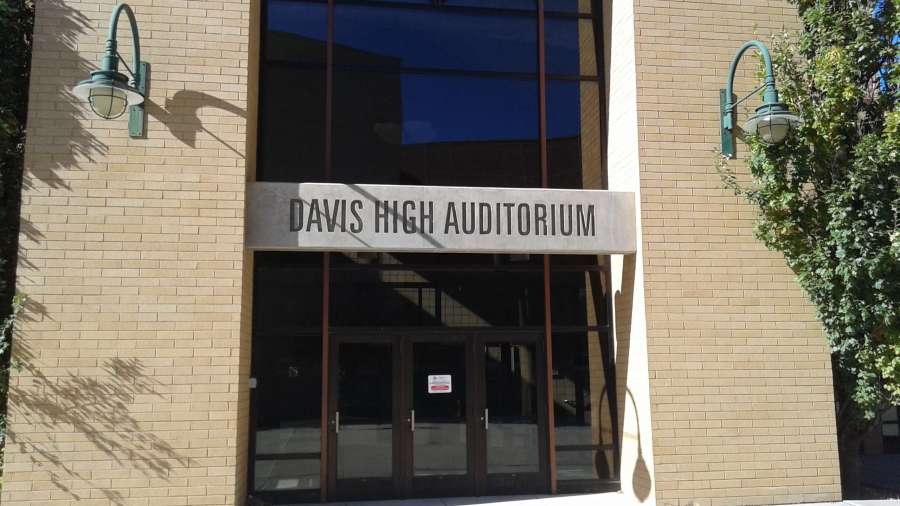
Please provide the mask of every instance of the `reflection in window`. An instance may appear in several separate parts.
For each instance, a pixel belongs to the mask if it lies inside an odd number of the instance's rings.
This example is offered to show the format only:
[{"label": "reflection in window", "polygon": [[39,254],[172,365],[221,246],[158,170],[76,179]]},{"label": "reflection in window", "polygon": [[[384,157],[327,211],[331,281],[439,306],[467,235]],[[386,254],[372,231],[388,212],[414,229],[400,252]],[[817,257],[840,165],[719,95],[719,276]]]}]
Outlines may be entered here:
[{"label": "reflection in window", "polygon": [[486,415],[488,419],[486,437],[487,472],[491,474],[524,473],[535,473],[539,471],[539,444],[537,406],[537,377],[534,343],[521,344],[499,343],[485,345],[485,369],[484,374]]},{"label": "reflection in window", "polygon": [[608,401],[607,381],[604,363],[603,340],[607,339],[605,334],[594,331],[577,332],[556,332],[553,336],[553,387],[557,453],[557,473],[559,481],[574,480],[612,479],[614,475],[614,463],[611,458],[615,435],[611,415],[613,407]]},{"label": "reflection in window", "polygon": [[593,20],[589,19],[567,18],[554,18],[550,17],[545,20],[545,34],[547,73],[553,75],[586,76],[597,76],[597,67]]},{"label": "reflection in window", "polygon": [[574,271],[551,269],[551,298],[552,322],[554,326],[567,326],[590,327],[607,325],[608,321],[607,294],[605,286],[604,273],[598,270]]},{"label": "reflection in window", "polygon": [[267,11],[267,25],[266,38],[264,43],[265,59],[271,61],[290,61],[312,63],[324,63],[327,38],[327,13],[325,4],[292,0],[269,0],[266,5]]},{"label": "reflection in window", "polygon": [[309,297],[321,293],[321,254],[285,253],[256,253],[254,262],[255,292],[252,367],[258,385],[254,391],[254,408],[256,424],[253,463],[254,487],[256,491],[297,491],[319,489],[321,388],[321,297]]},{"label": "reflection in window", "polygon": [[353,146],[353,149],[337,149],[334,153],[335,181],[350,183],[531,187],[539,185],[539,163],[537,83],[533,80],[427,75],[335,72],[334,142],[336,146]]},{"label": "reflection in window", "polygon": [[418,68],[478,71],[496,71],[533,73],[537,71],[537,27],[534,16],[505,16],[477,15],[437,9],[394,9],[375,6],[338,4],[335,9],[335,65],[339,67],[349,65],[404,69]]},{"label": "reflection in window", "polygon": [[548,118],[548,160],[550,176],[550,186],[555,188],[598,189],[603,187],[601,164],[602,157],[600,141],[600,90],[598,82],[550,80],[547,89]]},{"label": "reflection in window", "polygon": [[258,171],[257,179],[261,181],[290,182],[322,181],[324,176],[325,150],[325,81],[323,72],[272,66],[267,66],[262,74],[262,94],[266,97],[261,104]]},{"label": "reflection in window", "polygon": [[337,326],[493,327],[497,326],[518,327],[543,325],[543,282],[541,272],[466,271],[462,270],[450,271],[353,269],[332,271],[331,325]]}]

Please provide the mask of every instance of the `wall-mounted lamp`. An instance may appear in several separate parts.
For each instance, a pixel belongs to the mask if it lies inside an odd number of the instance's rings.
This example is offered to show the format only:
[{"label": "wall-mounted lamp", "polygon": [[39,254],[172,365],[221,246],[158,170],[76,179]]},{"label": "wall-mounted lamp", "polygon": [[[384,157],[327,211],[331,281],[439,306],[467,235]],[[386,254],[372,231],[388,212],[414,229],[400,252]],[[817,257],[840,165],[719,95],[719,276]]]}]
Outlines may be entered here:
[{"label": "wall-mounted lamp", "polygon": [[[792,130],[802,122],[801,118],[792,113],[784,103],[780,102],[776,87],[770,54],[766,46],[760,41],[753,40],[745,43],[738,51],[731,62],[726,89],[720,90],[720,106],[722,154],[728,158],[734,158],[736,154],[735,143],[735,130],[736,106],[763,89],[763,104],[757,108],[755,114],[746,121],[742,129],[744,133],[760,136],[766,143],[775,144],[783,142]],[[763,57],[765,69],[765,79],[762,85],[736,102],[733,93],[733,83],[738,62],[744,53],[752,47],[756,47]]]},{"label": "wall-mounted lamp", "polygon": [[[73,88],[74,95],[86,101],[97,115],[108,120],[119,117],[130,107],[129,126],[129,135],[134,138],[143,136],[145,119],[144,102],[149,81],[149,63],[141,61],[139,35],[136,21],[133,11],[128,5],[123,3],[116,6],[111,15],[105,53],[99,70],[93,71],[90,78],[81,82]],[[116,32],[119,16],[124,11],[128,17],[131,26],[134,61],[134,70],[124,64],[131,78],[118,71],[120,56],[117,50]]]}]

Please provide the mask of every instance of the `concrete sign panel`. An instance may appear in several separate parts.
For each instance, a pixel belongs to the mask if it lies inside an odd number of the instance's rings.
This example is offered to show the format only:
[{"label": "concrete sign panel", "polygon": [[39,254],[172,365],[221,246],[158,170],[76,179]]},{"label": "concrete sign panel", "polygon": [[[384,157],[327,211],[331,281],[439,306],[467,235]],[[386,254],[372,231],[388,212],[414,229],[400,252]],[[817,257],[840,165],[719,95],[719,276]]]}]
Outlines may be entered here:
[{"label": "concrete sign panel", "polygon": [[248,186],[246,238],[246,247],[256,250],[431,252],[590,254],[634,253],[636,246],[634,198],[633,193],[592,190],[530,189],[381,185],[355,185],[320,183],[253,183]]}]

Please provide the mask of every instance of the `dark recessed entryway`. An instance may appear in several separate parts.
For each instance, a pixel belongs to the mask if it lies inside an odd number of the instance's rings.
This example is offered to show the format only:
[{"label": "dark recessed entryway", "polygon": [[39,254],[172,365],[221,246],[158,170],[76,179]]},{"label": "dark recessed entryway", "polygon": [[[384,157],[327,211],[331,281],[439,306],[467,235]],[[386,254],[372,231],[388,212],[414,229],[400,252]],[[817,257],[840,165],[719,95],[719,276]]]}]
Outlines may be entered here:
[{"label": "dark recessed entryway", "polygon": [[529,333],[485,335],[460,333],[455,335],[411,336],[360,335],[336,337],[332,342],[329,454],[333,455],[329,496],[341,500],[393,497],[427,497],[546,492],[546,420],[538,406],[544,406],[546,393],[539,379],[544,368],[541,335]]}]

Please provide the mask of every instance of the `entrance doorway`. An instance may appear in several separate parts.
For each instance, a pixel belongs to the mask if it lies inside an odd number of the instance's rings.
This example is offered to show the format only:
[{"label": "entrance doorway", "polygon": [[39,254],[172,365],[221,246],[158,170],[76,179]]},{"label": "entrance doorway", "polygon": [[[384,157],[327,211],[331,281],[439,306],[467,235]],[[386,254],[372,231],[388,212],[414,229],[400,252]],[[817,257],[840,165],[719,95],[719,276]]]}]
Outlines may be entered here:
[{"label": "entrance doorway", "polygon": [[341,500],[405,497],[485,495],[515,493],[542,493],[547,491],[547,444],[544,383],[538,379],[545,366],[541,335],[524,333],[515,335],[465,334],[443,335],[345,335],[332,337],[329,412],[329,496]]}]

